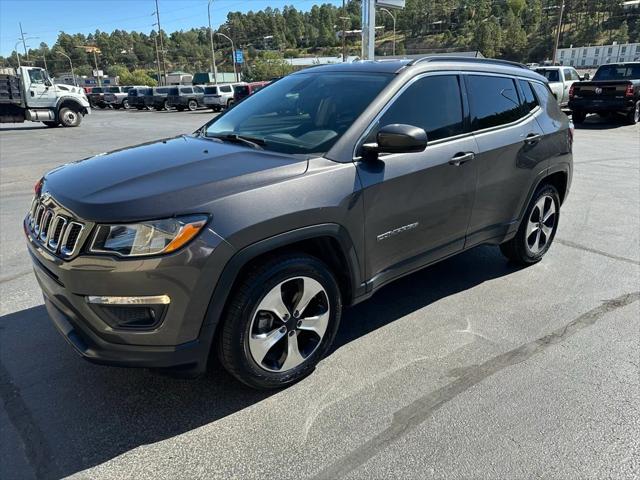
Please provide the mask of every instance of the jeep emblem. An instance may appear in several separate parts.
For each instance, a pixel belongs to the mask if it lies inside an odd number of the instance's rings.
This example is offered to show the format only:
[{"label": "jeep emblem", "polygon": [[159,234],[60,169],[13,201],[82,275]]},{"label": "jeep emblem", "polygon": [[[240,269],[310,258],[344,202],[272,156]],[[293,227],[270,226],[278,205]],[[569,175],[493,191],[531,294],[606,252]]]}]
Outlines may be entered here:
[{"label": "jeep emblem", "polygon": [[602,88],[600,87],[596,87],[595,89],[595,93],[598,95],[600,95],[602,92]]}]

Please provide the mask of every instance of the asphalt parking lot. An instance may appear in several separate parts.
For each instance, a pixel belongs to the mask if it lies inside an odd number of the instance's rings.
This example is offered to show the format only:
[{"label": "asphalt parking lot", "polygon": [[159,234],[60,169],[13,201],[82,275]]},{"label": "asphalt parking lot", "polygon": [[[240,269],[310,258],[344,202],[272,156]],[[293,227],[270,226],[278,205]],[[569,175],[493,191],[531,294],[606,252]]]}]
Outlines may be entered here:
[{"label": "asphalt parking lot", "polygon": [[217,366],[201,380],[175,380],[146,371],[95,366],[78,358],[47,318],[24,245],[21,220],[29,205],[35,180],[53,166],[105,151],[194,130],[212,116],[211,112],[97,111],[76,129],[49,129],[38,124],[0,125],[0,401],[0,479],[65,477],[122,479],[235,478],[309,478],[390,479],[394,478],[503,479],[536,478],[639,478],[640,462],[640,128],[591,117],[576,131],[573,186],[562,211],[556,242],[542,262],[527,269],[513,268],[494,247],[480,247],[391,284],[366,302],[345,312],[334,350],[311,376],[289,389],[272,393],[256,392],[241,386]]}]

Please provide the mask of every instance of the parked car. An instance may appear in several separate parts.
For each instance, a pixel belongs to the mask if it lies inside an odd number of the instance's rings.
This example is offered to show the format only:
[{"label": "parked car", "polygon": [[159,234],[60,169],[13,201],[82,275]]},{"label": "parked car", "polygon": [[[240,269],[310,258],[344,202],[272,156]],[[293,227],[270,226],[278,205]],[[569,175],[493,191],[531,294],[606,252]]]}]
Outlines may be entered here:
[{"label": "parked car", "polygon": [[130,86],[114,86],[110,87],[107,87],[106,91],[104,95],[104,101],[106,105],[115,109],[129,109],[130,107],[128,93],[134,87]]},{"label": "parked car", "polygon": [[544,78],[519,64],[497,60],[436,56],[422,59],[326,65],[294,73],[269,86],[269,95],[252,95],[196,132],[99,155],[52,170],[37,183],[33,204],[23,223],[28,247],[49,315],[60,332],[82,356],[97,363],[140,367],[175,368],[195,374],[204,370],[213,353],[237,379],[255,388],[285,387],[309,374],[330,348],[339,326],[343,306],[359,303],[393,280],[481,244],[499,245],[503,255],[516,264],[529,265],[540,261],[553,243],[562,203],[567,198],[572,176],[572,132],[570,120],[561,112]]},{"label": "parked car", "polygon": [[203,86],[204,90],[204,96],[203,101],[206,106],[213,109],[215,111],[220,111],[224,108],[229,108],[234,101],[234,94],[235,88],[238,88],[238,84],[234,85],[230,84],[218,84],[216,85],[207,85]]},{"label": "parked car", "polygon": [[180,111],[187,109],[194,112],[199,107],[205,106],[204,99],[204,89],[199,86],[181,86],[179,87],[170,87],[170,89],[167,97],[168,105]]},{"label": "parked car", "polygon": [[575,124],[583,123],[588,113],[597,113],[603,116],[619,113],[624,115],[629,124],[637,124],[640,120],[640,62],[630,62],[601,65],[597,70],[592,81],[576,83],[571,88],[569,106],[572,112],[572,118]]},{"label": "parked car", "polygon": [[128,103],[131,108],[135,108],[139,110],[145,110],[143,109],[153,110],[153,87],[132,87],[128,92]]},{"label": "parked car", "polygon": [[561,107],[567,107],[569,100],[569,93],[571,85],[581,80],[581,78],[578,73],[573,67],[553,66],[546,67],[536,68],[534,70],[545,77],[549,81],[549,86]]},{"label": "parked car", "polygon": [[260,90],[272,82],[266,81],[261,82],[252,82],[245,84],[236,86],[234,89],[234,100],[236,103],[253,94]]},{"label": "parked car", "polygon": [[170,106],[167,98],[170,90],[173,90],[177,92],[177,87],[154,87],[152,97],[151,103],[153,107],[157,110],[170,110],[172,106]]},{"label": "parked car", "polygon": [[106,104],[104,98],[104,96],[106,89],[105,87],[91,87],[90,91],[87,95],[88,100],[92,108],[106,108]]}]

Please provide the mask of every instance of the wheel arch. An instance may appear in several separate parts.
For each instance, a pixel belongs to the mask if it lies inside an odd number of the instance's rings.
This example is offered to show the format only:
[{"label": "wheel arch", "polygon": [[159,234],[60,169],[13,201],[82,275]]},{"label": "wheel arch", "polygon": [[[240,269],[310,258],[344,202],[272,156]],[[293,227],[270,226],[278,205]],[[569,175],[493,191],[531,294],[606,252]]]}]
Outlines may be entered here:
[{"label": "wheel arch", "polygon": [[338,224],[328,223],[305,227],[271,237],[249,245],[236,252],[227,262],[219,277],[211,298],[201,330],[201,340],[211,346],[219,329],[223,314],[234,289],[246,271],[258,262],[262,262],[273,256],[286,252],[306,253],[314,256],[325,262],[336,276],[343,298],[343,305],[350,305],[355,298],[364,294],[365,288],[361,278],[360,265],[354,245],[346,229]]},{"label": "wheel arch", "polygon": [[58,118],[59,113],[62,108],[70,108],[79,113],[84,115],[86,112],[86,107],[81,104],[77,99],[70,97],[63,97],[58,100],[56,107],[56,118]]}]

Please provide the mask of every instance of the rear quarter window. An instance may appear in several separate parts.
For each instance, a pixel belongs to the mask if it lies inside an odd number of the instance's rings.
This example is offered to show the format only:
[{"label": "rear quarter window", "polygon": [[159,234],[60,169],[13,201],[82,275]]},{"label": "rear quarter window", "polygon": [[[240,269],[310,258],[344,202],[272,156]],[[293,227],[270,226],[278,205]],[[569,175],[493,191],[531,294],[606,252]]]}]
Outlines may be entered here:
[{"label": "rear quarter window", "polygon": [[521,91],[523,95],[523,106],[525,113],[528,113],[534,109],[538,106],[538,102],[533,90],[531,83],[525,80],[519,80]]},{"label": "rear quarter window", "polygon": [[508,77],[469,75],[467,79],[472,127],[474,131],[508,124],[517,120],[522,117],[523,113],[514,80]]}]

